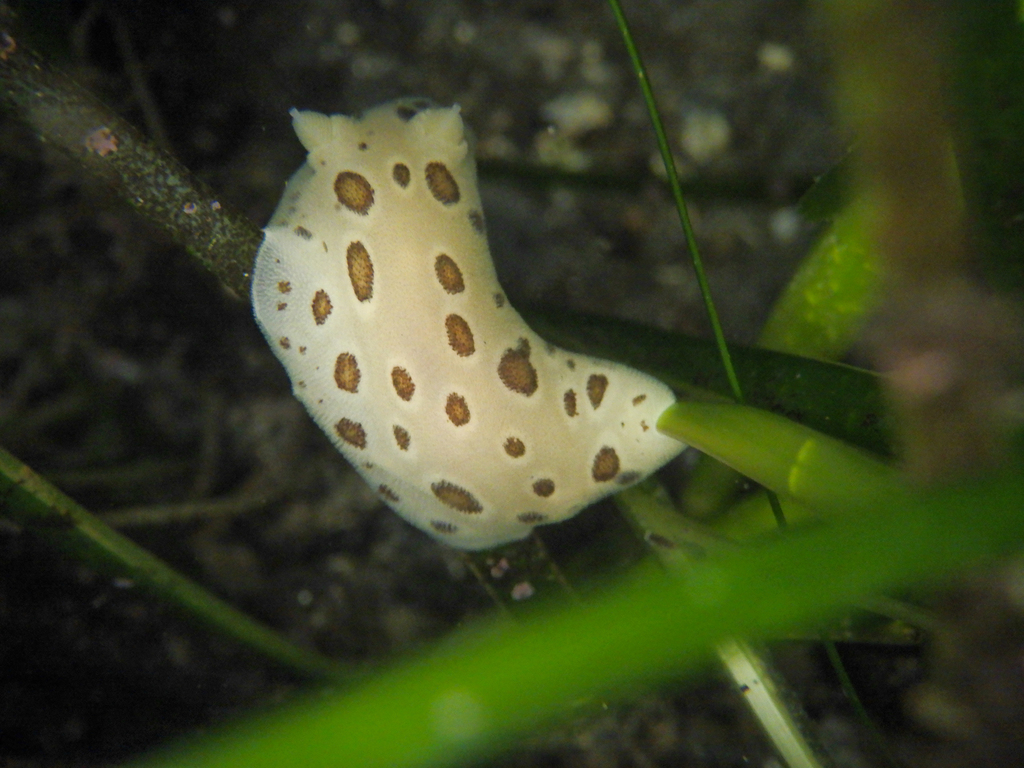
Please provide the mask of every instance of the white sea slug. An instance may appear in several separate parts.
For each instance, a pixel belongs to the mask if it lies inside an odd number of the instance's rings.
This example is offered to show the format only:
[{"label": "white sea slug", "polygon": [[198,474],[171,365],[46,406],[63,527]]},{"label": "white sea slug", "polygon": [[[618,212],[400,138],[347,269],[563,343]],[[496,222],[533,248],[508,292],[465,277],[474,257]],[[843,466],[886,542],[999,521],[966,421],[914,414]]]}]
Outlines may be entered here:
[{"label": "white sea slug", "polygon": [[473,158],[458,108],[437,108],[422,100],[404,100],[379,106],[356,118],[292,110],[294,127],[309,156],[289,182],[258,253],[251,292],[257,322],[291,378],[294,393],[325,432],[386,503],[412,524],[455,547],[480,550],[525,537],[535,525],[564,520],[599,498],[642,479],[677,454],[684,446],[656,431],[656,418],[675,399],[669,387],[624,365],[567,352],[543,341],[509,304],[497,280],[487,244]]}]

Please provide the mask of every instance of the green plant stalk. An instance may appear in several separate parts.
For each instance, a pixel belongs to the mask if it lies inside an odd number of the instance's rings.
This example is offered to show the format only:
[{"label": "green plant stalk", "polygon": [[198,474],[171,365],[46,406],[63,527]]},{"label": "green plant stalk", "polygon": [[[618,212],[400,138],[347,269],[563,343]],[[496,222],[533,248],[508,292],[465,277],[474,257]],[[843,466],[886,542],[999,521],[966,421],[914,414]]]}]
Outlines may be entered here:
[{"label": "green plant stalk", "polygon": [[256,252],[262,240],[262,232],[244,216],[218,200],[214,193],[182,164],[144,138],[140,132],[105,106],[93,95],[31,51],[0,12],[0,34],[5,52],[0,57],[0,108],[11,111],[32,127],[40,140],[58,148],[89,176],[106,184],[142,216],[164,230],[237,297],[248,298],[250,269]]},{"label": "green plant stalk", "polygon": [[659,568],[640,571],[580,607],[544,611],[511,628],[504,622],[465,629],[432,652],[397,667],[339,697],[311,699],[134,764],[151,768],[188,765],[194,768],[273,768],[357,765],[363,768],[453,765],[495,754],[517,736],[569,715],[580,698],[622,695],[640,685],[664,682],[705,663],[714,644],[730,636],[761,637],[827,620],[864,595],[928,580],[1017,549],[1024,538],[1020,501],[1024,496],[1024,474],[1019,463],[1010,471],[983,483],[964,484],[920,498],[901,493],[880,508],[871,494],[835,500],[860,513],[836,518],[831,525],[799,530],[760,546],[706,559],[685,578],[668,578]]},{"label": "green plant stalk", "polygon": [[108,576],[130,578],[135,588],[179,609],[194,620],[273,660],[299,676],[336,682],[353,680],[355,673],[315,653],[295,646],[183,576],[97,519],[75,502],[0,447],[0,515],[62,552]]},{"label": "green plant stalk", "polygon": [[770,412],[747,406],[679,401],[664,412],[658,422],[659,430],[720,460],[775,492],[812,506],[840,510],[888,505],[906,495],[906,489],[895,470],[864,451]]}]

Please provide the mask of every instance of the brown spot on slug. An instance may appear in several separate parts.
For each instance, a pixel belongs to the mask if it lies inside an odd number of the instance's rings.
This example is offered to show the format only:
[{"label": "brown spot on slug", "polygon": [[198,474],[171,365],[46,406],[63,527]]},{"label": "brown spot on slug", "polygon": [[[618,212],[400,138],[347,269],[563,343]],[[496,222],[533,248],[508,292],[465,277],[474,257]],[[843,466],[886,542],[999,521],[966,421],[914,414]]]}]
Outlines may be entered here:
[{"label": "brown spot on slug", "polygon": [[646,394],[642,394],[637,396],[632,399],[632,403],[635,407],[639,405],[646,400]]},{"label": "brown spot on slug", "polygon": [[536,524],[545,520],[547,517],[539,512],[528,512],[517,514],[517,519],[521,522],[527,524]]},{"label": "brown spot on slug", "polygon": [[348,272],[355,296],[361,302],[369,301],[373,296],[374,269],[372,261],[366,247],[359,241],[353,241],[347,248],[347,264]]},{"label": "brown spot on slug", "polygon": [[445,254],[441,254],[436,257],[435,262],[435,272],[439,282],[446,292],[453,295],[464,291],[465,287],[462,274],[456,262],[449,256]]},{"label": "brown spot on slug", "polygon": [[393,427],[393,432],[396,442],[396,443],[400,450],[407,451],[409,447],[411,440],[409,432],[401,426],[395,425]]},{"label": "brown spot on slug", "polygon": [[570,389],[563,394],[563,402],[564,408],[568,416],[573,417],[577,416],[577,399],[575,391]]},{"label": "brown spot on slug", "polygon": [[498,292],[493,295],[494,302],[496,307],[500,309],[504,306],[505,302],[505,297],[502,293]]},{"label": "brown spot on slug", "polygon": [[449,345],[459,356],[466,357],[472,355],[475,351],[475,344],[473,334],[468,324],[460,315],[451,314],[446,317],[445,322]]},{"label": "brown spot on slug", "polygon": [[532,487],[535,494],[541,497],[549,497],[555,492],[555,483],[550,479],[545,478],[537,480],[533,483]]},{"label": "brown spot on slug", "polygon": [[485,221],[482,212],[477,210],[473,210],[468,213],[469,220],[474,230],[480,234],[485,234]]},{"label": "brown spot on slug", "polygon": [[514,436],[510,436],[505,441],[503,447],[506,453],[511,457],[518,458],[524,455],[526,450],[526,447],[522,440]]},{"label": "brown spot on slug", "polygon": [[498,375],[504,385],[510,390],[530,397],[538,389],[537,372],[529,360],[530,352],[530,346],[527,339],[521,338],[516,349],[506,349],[501,358],[498,367]]},{"label": "brown spot on slug", "polygon": [[592,405],[595,410],[599,407],[603,399],[608,385],[608,381],[607,377],[601,374],[593,374],[588,378],[587,385],[587,395]]},{"label": "brown spot on slug", "polygon": [[439,533],[444,534],[453,534],[457,532],[458,528],[455,524],[445,521],[431,520],[430,524],[433,529]]},{"label": "brown spot on slug", "polygon": [[378,488],[378,493],[390,502],[395,503],[399,502],[400,500],[399,496],[389,487],[387,485],[381,484]]},{"label": "brown spot on slug", "polygon": [[411,173],[408,167],[402,163],[397,163],[393,166],[392,173],[393,180],[402,188],[407,187],[411,179]]},{"label": "brown spot on slug", "polygon": [[288,306],[286,302],[278,302],[276,306],[277,311],[284,311],[287,307]]},{"label": "brown spot on slug", "polygon": [[458,511],[473,514],[482,512],[483,508],[479,502],[470,492],[459,486],[447,481],[440,481],[431,485],[431,489],[436,497],[444,504]]},{"label": "brown spot on slug", "polygon": [[304,227],[300,225],[293,229],[294,234],[305,240],[311,240],[313,236],[313,233]]},{"label": "brown spot on slug", "polygon": [[353,393],[357,392],[361,376],[357,361],[354,355],[346,352],[339,354],[336,360],[334,372],[334,378],[338,388]]},{"label": "brown spot on slug", "polygon": [[395,366],[392,370],[391,375],[393,387],[400,398],[406,401],[411,400],[415,390],[415,385],[411,376],[405,368]]},{"label": "brown spot on slug", "polygon": [[291,343],[288,337],[281,337],[278,342],[280,346],[284,349],[290,349]]},{"label": "brown spot on slug", "polygon": [[366,448],[366,434],[361,424],[347,418],[343,418],[335,424],[335,432],[347,443],[361,449]]},{"label": "brown spot on slug", "polygon": [[462,426],[466,424],[470,421],[470,411],[468,405],[463,397],[456,393],[450,393],[447,399],[445,410],[448,417],[452,424],[456,426]]},{"label": "brown spot on slug", "polygon": [[288,294],[291,290],[291,286],[290,281],[279,281],[277,287],[279,292],[283,294]]},{"label": "brown spot on slug", "polygon": [[592,476],[595,481],[602,482],[608,481],[614,478],[618,473],[620,466],[619,459],[615,450],[607,446],[603,446],[595,456],[592,466]]},{"label": "brown spot on slug", "polygon": [[311,305],[312,314],[316,325],[323,325],[326,321],[332,310],[332,306],[331,301],[327,293],[322,289],[317,291],[314,295]]},{"label": "brown spot on slug", "polygon": [[452,205],[460,201],[460,193],[458,184],[446,166],[440,162],[431,162],[426,165],[425,173],[427,185],[434,198],[445,205]]},{"label": "brown spot on slug", "polygon": [[374,202],[374,192],[372,187],[365,177],[353,171],[343,171],[338,174],[334,182],[334,190],[339,202],[352,211],[360,215],[367,215]]}]

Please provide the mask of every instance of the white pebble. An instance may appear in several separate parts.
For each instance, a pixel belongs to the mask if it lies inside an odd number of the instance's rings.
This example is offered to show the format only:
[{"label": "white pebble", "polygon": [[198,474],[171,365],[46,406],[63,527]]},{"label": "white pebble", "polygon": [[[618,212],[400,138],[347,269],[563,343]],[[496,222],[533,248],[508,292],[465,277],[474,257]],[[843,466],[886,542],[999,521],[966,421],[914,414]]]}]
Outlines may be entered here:
[{"label": "white pebble", "polygon": [[795,63],[795,57],[791,49],[783,44],[772,42],[765,42],[758,51],[758,59],[761,66],[766,70],[775,74],[779,74],[791,71]]},{"label": "white pebble", "polygon": [[777,210],[771,214],[769,221],[769,228],[774,239],[781,244],[788,244],[794,241],[800,230],[801,217],[794,207],[786,207]]},{"label": "white pebble", "polygon": [[708,163],[718,157],[729,147],[731,140],[731,126],[726,117],[721,112],[708,109],[693,109],[685,114],[680,139],[681,144],[693,161],[701,165]]},{"label": "white pebble", "polygon": [[358,25],[350,21],[339,23],[335,29],[335,39],[340,45],[348,47],[357,44],[361,38],[361,31]]},{"label": "white pebble", "polygon": [[466,45],[470,43],[476,38],[477,32],[476,26],[470,22],[461,19],[455,26],[453,33],[453,37],[459,44]]},{"label": "white pebble", "polygon": [[546,103],[541,108],[541,113],[544,119],[552,123],[564,134],[574,137],[608,126],[612,119],[612,111],[607,101],[593,91],[585,90],[571,93],[565,93]]}]

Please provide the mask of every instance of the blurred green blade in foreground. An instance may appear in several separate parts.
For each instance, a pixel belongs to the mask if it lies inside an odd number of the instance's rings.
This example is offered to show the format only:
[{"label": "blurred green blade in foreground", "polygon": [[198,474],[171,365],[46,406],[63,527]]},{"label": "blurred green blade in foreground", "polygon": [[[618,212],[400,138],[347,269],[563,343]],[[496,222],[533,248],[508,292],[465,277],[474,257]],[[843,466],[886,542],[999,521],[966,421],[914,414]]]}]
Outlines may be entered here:
[{"label": "blurred green blade in foreground", "polygon": [[728,636],[761,637],[833,616],[863,595],[928,578],[933,580],[954,569],[1015,549],[1024,538],[1024,515],[1020,514],[1024,475],[1020,468],[983,483],[965,484],[920,498],[900,493],[880,509],[857,497],[846,501],[846,508],[859,512],[764,544],[706,559],[685,578],[670,578],[659,570],[644,569],[584,605],[563,610],[547,610],[513,627],[505,623],[465,630],[429,654],[381,674],[378,678],[334,699],[317,698],[218,733],[136,765],[235,768],[357,765],[362,768],[452,765],[496,753],[513,738],[573,713],[574,702],[635,691],[637,685],[672,679],[708,659],[714,643]]}]

